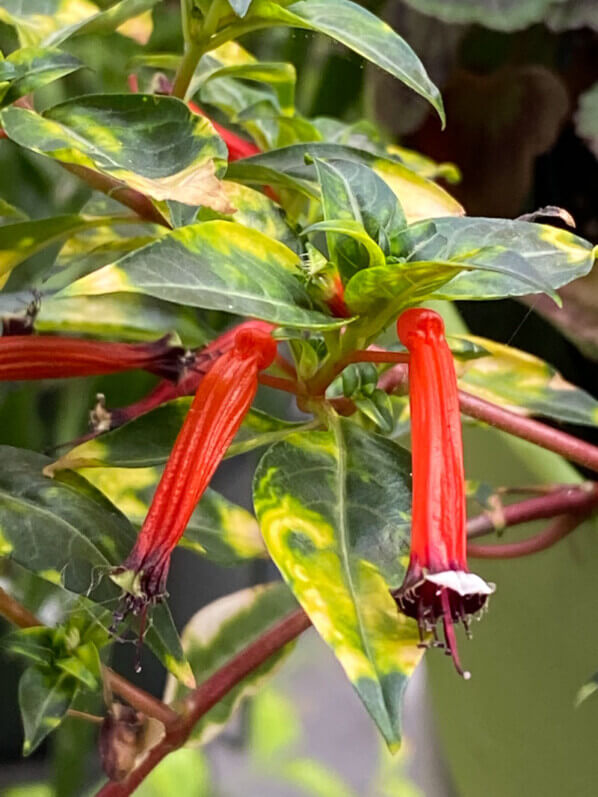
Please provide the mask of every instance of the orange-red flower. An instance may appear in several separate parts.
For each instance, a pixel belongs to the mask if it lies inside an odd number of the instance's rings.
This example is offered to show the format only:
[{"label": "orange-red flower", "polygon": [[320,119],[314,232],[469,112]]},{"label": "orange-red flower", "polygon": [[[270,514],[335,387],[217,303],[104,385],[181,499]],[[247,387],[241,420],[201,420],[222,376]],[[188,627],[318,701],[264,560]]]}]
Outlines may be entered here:
[{"label": "orange-red flower", "polygon": [[149,343],[114,343],[56,336],[10,335],[0,337],[0,381],[10,381],[77,377],[108,374],[131,370],[142,369],[166,378],[178,378],[183,368],[183,348],[172,345],[170,335]]},{"label": "orange-red flower", "polygon": [[125,609],[135,614],[144,613],[149,603],[158,600],[164,594],[171,553],[185,530],[190,517],[249,409],[257,391],[259,371],[269,367],[276,355],[276,343],[268,332],[248,328],[235,332],[233,348],[216,359],[203,378],[177,438],[135,545],[116,578],[127,590]]},{"label": "orange-red flower", "polygon": [[410,309],[402,314],[397,325],[399,338],[409,351],[409,390],[411,414],[413,489],[413,506],[410,561],[404,581],[395,596],[401,611],[417,620],[422,637],[432,630],[436,643],[436,624],[442,618],[446,652],[452,655],[457,670],[468,678],[460,666],[453,624],[461,621],[467,630],[470,617],[482,608],[494,587],[468,570],[467,561],[466,511],[462,438],[457,383],[452,356],[445,338],[442,318],[434,311],[423,309]]}]

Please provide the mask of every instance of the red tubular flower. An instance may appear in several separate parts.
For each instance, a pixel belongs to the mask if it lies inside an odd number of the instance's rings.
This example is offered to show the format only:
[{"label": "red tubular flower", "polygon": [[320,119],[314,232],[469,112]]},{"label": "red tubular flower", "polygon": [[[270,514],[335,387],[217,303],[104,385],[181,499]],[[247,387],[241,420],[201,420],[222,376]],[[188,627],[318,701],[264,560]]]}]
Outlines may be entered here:
[{"label": "red tubular flower", "polygon": [[[259,148],[253,143],[242,138],[216,122],[210,118],[211,123],[218,134],[225,142],[227,146],[229,155],[229,161],[234,161],[248,157],[260,153]],[[197,114],[207,117],[207,114],[195,103],[191,101],[187,103],[190,110]]]},{"label": "red tubular flower", "polygon": [[103,342],[56,336],[11,335],[0,337],[0,381],[9,381],[77,377],[107,374],[131,370],[142,369],[163,377],[177,379],[183,368],[183,348],[171,345],[170,335],[149,343],[132,344]]},{"label": "red tubular flower", "polygon": [[269,333],[249,328],[236,332],[233,347],[216,360],[201,381],[190,409],[177,438],[135,545],[115,580],[127,589],[124,605],[126,611],[144,615],[148,605],[157,600],[164,594],[171,553],[185,530],[190,517],[252,404],[258,385],[258,373],[272,363],[276,355],[276,343]]},{"label": "red tubular flower", "polygon": [[470,617],[482,608],[494,587],[468,570],[466,551],[466,512],[462,440],[456,376],[452,356],[445,338],[442,318],[435,312],[424,309],[410,309],[402,314],[397,324],[398,336],[410,353],[409,370],[409,389],[411,414],[413,488],[413,507],[410,562],[403,584],[395,594],[399,609],[418,621],[421,636],[432,630],[437,646],[436,625],[439,619],[443,621],[446,650],[452,657],[459,673],[467,677],[460,666],[453,623],[462,621],[467,631]]},{"label": "red tubular flower", "polygon": [[196,351],[192,364],[188,365],[186,370],[177,383],[167,380],[163,380],[145,396],[136,402],[126,406],[109,412],[109,425],[104,425],[101,430],[114,429],[133,419],[154,409],[166,402],[177,398],[194,394],[203,378],[216,358],[232,349],[234,345],[236,334],[242,330],[249,330],[260,331],[267,335],[275,329],[274,325],[265,321],[251,320],[241,323],[219,336],[204,347]]}]

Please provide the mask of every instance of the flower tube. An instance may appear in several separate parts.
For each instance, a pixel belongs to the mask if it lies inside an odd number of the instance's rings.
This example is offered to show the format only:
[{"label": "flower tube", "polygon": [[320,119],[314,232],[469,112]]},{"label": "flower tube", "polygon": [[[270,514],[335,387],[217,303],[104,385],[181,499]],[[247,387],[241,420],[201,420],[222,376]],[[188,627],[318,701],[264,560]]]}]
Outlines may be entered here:
[{"label": "flower tube", "polygon": [[395,595],[400,610],[418,621],[422,641],[426,633],[433,632],[436,645],[441,645],[436,636],[436,624],[441,618],[444,628],[444,647],[451,656],[459,673],[468,679],[459,662],[453,623],[462,622],[467,630],[470,617],[483,607],[495,587],[468,570],[467,562],[466,507],[461,427],[457,383],[452,356],[445,338],[442,318],[434,311],[423,309],[409,309],[400,316],[397,326],[399,338],[409,351],[409,390],[411,414],[413,503],[410,559],[404,582]]},{"label": "flower tube", "polygon": [[149,604],[159,600],[164,593],[171,554],[185,530],[190,517],[251,406],[257,390],[259,371],[269,367],[276,355],[276,343],[268,332],[249,328],[236,332],[233,348],[216,359],[200,383],[197,392],[177,438],[135,545],[122,567],[113,577],[127,592],[124,603],[125,611],[144,615]]},{"label": "flower tube", "polygon": [[170,335],[149,343],[115,343],[56,336],[9,335],[0,337],[0,381],[9,381],[93,376],[142,369],[166,378],[177,379],[184,368],[184,352],[181,347],[172,345]]}]

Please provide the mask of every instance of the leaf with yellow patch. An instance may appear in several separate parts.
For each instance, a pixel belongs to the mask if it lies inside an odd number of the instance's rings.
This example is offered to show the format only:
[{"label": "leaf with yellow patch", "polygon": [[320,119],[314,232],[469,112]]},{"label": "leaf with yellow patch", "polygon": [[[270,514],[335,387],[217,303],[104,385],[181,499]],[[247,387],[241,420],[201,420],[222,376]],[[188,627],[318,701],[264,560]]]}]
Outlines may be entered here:
[{"label": "leaf with yellow patch", "polygon": [[319,633],[331,647],[390,747],[397,746],[401,737],[401,698],[406,682],[421,655],[416,624],[399,613],[389,590],[401,585],[408,556],[411,502],[409,453],[390,441],[366,431],[353,422],[334,418],[330,430],[298,433],[271,447],[260,461],[254,480],[254,501],[263,536],[271,556]]}]

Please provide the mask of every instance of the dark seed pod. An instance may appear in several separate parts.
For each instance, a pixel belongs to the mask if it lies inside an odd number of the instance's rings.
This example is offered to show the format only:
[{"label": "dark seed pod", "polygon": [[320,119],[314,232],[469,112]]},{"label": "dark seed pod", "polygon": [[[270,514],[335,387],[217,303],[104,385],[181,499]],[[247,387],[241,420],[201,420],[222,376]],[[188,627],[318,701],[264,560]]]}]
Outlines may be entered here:
[{"label": "dark seed pod", "polygon": [[108,711],[101,726],[99,738],[99,750],[102,767],[106,775],[113,781],[123,781],[134,767],[136,758],[140,751],[144,733],[145,717],[131,707],[115,702]]}]

